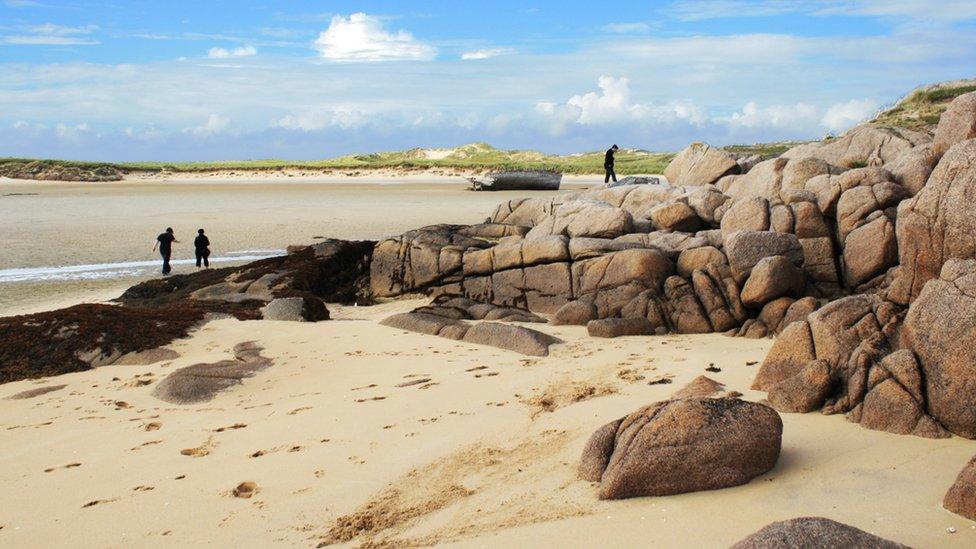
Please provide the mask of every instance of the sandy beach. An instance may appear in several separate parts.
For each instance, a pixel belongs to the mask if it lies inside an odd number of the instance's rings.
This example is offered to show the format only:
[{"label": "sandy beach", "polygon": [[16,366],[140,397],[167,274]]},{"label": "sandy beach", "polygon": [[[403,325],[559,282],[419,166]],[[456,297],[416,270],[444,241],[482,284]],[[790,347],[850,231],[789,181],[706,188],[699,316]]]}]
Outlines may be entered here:
[{"label": "sandy beach", "polygon": [[[746,340],[715,335],[603,340],[589,338],[583,327],[540,327],[566,340],[543,359],[382,327],[376,321],[425,302],[408,300],[370,307],[331,307],[336,320],[317,324],[221,320],[168,347],[180,357],[144,366],[111,366],[50,379],[5,384],[0,395],[0,431],[4,448],[0,486],[9,503],[0,510],[0,544],[7,546],[184,546],[189,544],[314,546],[335,534],[352,514],[370,530],[344,544],[495,546],[633,546],[651,539],[659,546],[727,546],[771,521],[804,515],[823,515],[914,547],[967,547],[976,543],[976,532],[967,520],[940,508],[941,497],[972,453],[971,442],[960,438],[930,440],[866,430],[837,416],[784,414],[783,452],[774,470],[741,487],[676,496],[608,502],[595,499],[595,485],[576,479],[576,467],[582,446],[593,429],[648,402],[664,399],[703,373],[756,401],[764,395],[747,389],[772,340]],[[256,340],[273,366],[202,405],[169,405],[149,394],[162,377],[180,367],[227,358],[234,344]],[[29,399],[9,400],[17,392],[65,386]],[[258,487],[250,498],[234,497],[233,490],[246,481]]]},{"label": "sandy beach", "polygon": [[[20,314],[55,308],[69,302],[96,301],[112,298],[136,282],[157,276],[159,256],[151,251],[156,235],[171,225],[181,243],[174,245],[174,273],[194,272],[192,242],[197,228],[204,227],[212,243],[212,259],[225,259],[214,266],[241,264],[240,256],[257,257],[282,253],[288,245],[313,243],[321,238],[376,239],[433,223],[476,223],[484,220],[499,202],[519,196],[543,195],[539,192],[472,192],[464,177],[432,174],[394,174],[387,172],[358,176],[307,174],[294,176],[254,173],[182,175],[178,177],[136,176],[121,182],[90,183],[40,182],[0,178],[0,233],[4,234],[5,253],[0,254],[0,315]],[[567,176],[563,188],[565,192],[590,187],[601,181],[597,176]],[[63,267],[88,266],[77,273],[65,273]],[[16,271],[30,268],[41,272],[22,275]]]}]

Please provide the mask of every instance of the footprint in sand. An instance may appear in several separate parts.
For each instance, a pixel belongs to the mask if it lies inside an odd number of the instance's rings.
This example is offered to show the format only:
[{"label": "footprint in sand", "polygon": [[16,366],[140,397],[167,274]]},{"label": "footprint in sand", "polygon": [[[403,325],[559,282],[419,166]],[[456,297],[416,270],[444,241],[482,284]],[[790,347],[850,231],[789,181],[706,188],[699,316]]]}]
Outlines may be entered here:
[{"label": "footprint in sand", "polygon": [[305,406],[307,407],[301,407],[293,410],[287,413],[287,415],[295,415],[303,411],[309,410],[313,408],[309,406]]},{"label": "footprint in sand", "polygon": [[470,372],[487,369],[489,367],[481,365],[483,366],[478,366],[464,370],[467,372]]},{"label": "footprint in sand", "polygon": [[211,438],[198,447],[184,449],[179,452],[183,455],[193,457],[202,457],[208,455],[212,451],[215,446]]},{"label": "footprint in sand", "polygon": [[411,386],[424,384],[430,382],[432,378],[418,378],[413,380],[405,381],[394,386],[398,388],[402,388]]},{"label": "footprint in sand", "polygon": [[490,377],[499,375],[499,373],[497,372],[488,372],[480,374],[475,374],[474,378]]},{"label": "footprint in sand", "polygon": [[145,431],[154,431],[158,430],[162,427],[162,423],[160,422],[152,422],[145,424],[142,426]]},{"label": "footprint in sand", "polygon": [[72,468],[79,467],[83,464],[80,463],[71,463],[66,465],[58,467],[52,467],[44,470],[45,473],[49,473],[59,469],[68,469]]},{"label": "footprint in sand", "polygon": [[222,427],[215,429],[215,432],[223,432],[229,430],[235,430],[245,428],[248,426],[242,423],[236,423],[229,426]]},{"label": "footprint in sand", "polygon": [[360,403],[362,403],[370,401],[376,401],[383,400],[387,398],[386,396],[374,396],[374,397],[358,399],[357,398],[355,402]]},{"label": "footprint in sand", "polygon": [[150,491],[155,489],[153,486],[141,485],[134,488],[133,487],[133,491]]},{"label": "footprint in sand", "polygon": [[231,491],[232,495],[235,497],[245,499],[251,498],[259,489],[257,484],[252,481],[246,481],[241,483]]},{"label": "footprint in sand", "polygon": [[118,500],[120,498],[110,498],[108,499],[104,499],[94,500],[87,503],[82,506],[82,508],[86,508],[101,504],[113,502]]}]

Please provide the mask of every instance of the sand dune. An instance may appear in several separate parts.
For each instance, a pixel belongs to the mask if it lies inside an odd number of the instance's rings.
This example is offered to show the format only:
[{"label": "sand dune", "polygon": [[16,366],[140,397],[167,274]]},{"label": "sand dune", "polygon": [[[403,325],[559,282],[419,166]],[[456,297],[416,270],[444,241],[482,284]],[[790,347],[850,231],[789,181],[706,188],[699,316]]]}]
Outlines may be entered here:
[{"label": "sand dune", "polygon": [[[368,307],[330,307],[336,320],[317,324],[220,320],[169,346],[180,357],[146,366],[112,366],[53,379],[10,383],[0,388],[0,488],[7,504],[0,507],[0,546],[230,545],[417,544],[572,546],[633,546],[639,544],[725,546],[774,520],[812,514],[828,516],[896,541],[919,547],[974,545],[976,533],[969,522],[940,508],[941,497],[972,453],[971,442],[958,438],[930,440],[866,430],[837,416],[784,414],[784,451],[775,469],[744,486],[717,491],[612,502],[597,501],[594,486],[575,477],[579,454],[590,432],[610,419],[669,396],[702,373],[755,401],[764,396],[747,388],[772,342],[710,335],[599,340],[586,336],[584,327],[533,326],[566,340],[544,358],[529,358],[509,352],[379,326],[378,319],[419,306],[422,301],[403,301]],[[180,367],[231,359],[235,344],[255,340],[272,365],[200,404],[174,406],[151,395],[161,380]],[[6,397],[57,385],[66,387],[15,401]]]}]

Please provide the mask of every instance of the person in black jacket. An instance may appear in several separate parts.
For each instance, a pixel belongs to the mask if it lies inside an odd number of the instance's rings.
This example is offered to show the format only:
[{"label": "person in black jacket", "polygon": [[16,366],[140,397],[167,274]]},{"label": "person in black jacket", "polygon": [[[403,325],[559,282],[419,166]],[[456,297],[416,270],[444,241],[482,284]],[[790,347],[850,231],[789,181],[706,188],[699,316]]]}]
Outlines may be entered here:
[{"label": "person in black jacket", "polygon": [[617,182],[614,166],[615,165],[614,154],[619,148],[615,143],[611,148],[606,151],[604,165],[606,173],[605,178],[605,183],[609,182],[611,179],[615,182]]},{"label": "person in black jacket", "polygon": [[209,260],[210,250],[209,248],[210,242],[208,238],[204,233],[204,229],[198,229],[198,236],[194,239],[194,244],[197,268],[201,268],[201,262],[205,268],[209,268]]},{"label": "person in black jacket", "polygon": [[165,232],[160,234],[157,238],[152,251],[156,251],[158,245],[158,247],[163,260],[162,275],[168,275],[171,271],[170,261],[172,248],[171,249],[172,243],[180,243],[176,239],[172,228],[167,228]]}]

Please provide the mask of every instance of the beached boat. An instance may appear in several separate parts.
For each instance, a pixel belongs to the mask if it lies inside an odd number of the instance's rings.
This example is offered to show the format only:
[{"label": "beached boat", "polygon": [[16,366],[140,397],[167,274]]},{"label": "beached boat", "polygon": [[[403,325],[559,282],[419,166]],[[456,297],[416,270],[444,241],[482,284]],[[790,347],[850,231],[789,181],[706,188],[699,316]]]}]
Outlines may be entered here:
[{"label": "beached boat", "polygon": [[563,173],[543,170],[493,171],[483,176],[467,178],[471,181],[473,190],[480,191],[505,190],[559,190]]}]

